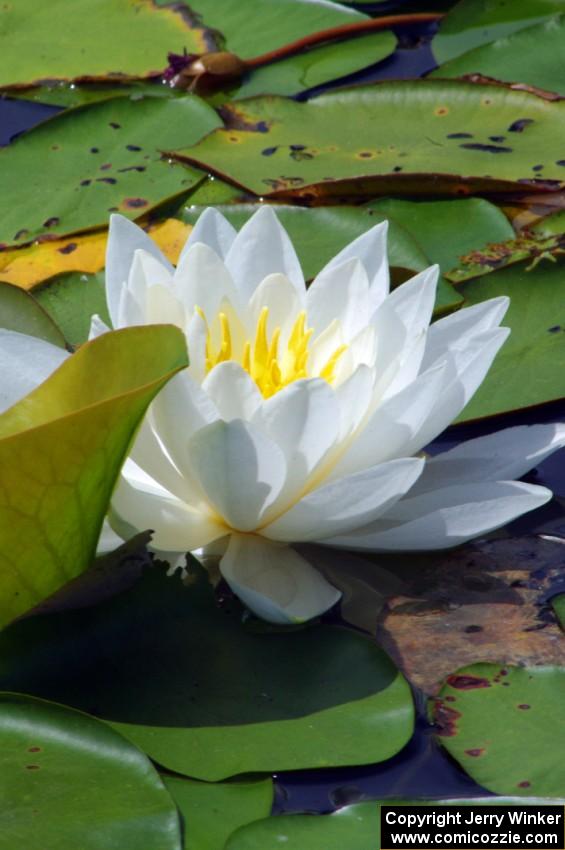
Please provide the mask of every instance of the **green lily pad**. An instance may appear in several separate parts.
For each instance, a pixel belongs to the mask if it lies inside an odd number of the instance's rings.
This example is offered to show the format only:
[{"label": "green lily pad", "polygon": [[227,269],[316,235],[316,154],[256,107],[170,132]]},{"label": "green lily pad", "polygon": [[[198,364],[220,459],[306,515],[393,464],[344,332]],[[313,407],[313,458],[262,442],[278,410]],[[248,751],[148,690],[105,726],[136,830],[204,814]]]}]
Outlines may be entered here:
[{"label": "green lily pad", "polygon": [[559,210],[544,217],[529,227],[530,230],[539,237],[548,237],[565,233],[565,210]]},{"label": "green lily pad", "polygon": [[30,850],[107,850],[111,847],[138,850],[181,850],[180,824],[175,806],[156,770],[145,756],[106,724],[66,707],[15,694],[0,694],[0,829],[3,846]]},{"label": "green lily pad", "polygon": [[563,366],[565,355],[565,262],[559,260],[554,263],[544,262],[529,271],[525,262],[464,283],[457,287],[469,306],[495,296],[506,295],[510,296],[510,306],[503,323],[513,330],[499,353],[481,386],[464,410],[458,421],[466,421],[535,405],[565,397],[565,373]]},{"label": "green lily pad", "polygon": [[76,107],[117,97],[128,97],[134,101],[146,96],[166,98],[173,97],[184,97],[186,93],[182,90],[165,86],[158,82],[132,81],[122,83],[110,82],[84,83],[80,84],[57,81],[24,89],[9,90],[10,98],[35,102],[68,108]]},{"label": "green lily pad", "polygon": [[457,200],[423,201],[411,201],[394,198],[386,198],[371,202],[367,207],[400,223],[422,248],[431,262],[438,263],[443,273],[447,272],[458,264],[460,257],[474,250],[480,249],[489,243],[512,239],[515,235],[512,227],[504,215],[496,206],[481,198],[473,198]]},{"label": "green lily pad", "polygon": [[104,278],[104,272],[95,274],[67,273],[55,277],[34,290],[31,300],[35,300],[59,327],[68,343],[74,347],[88,340],[91,316],[97,313],[107,325],[111,327],[106,301]]},{"label": "green lily pad", "polygon": [[179,808],[185,825],[184,850],[224,850],[225,844],[230,835],[241,827],[256,820],[268,817],[270,813],[273,799],[273,784],[271,778],[243,778],[221,783],[205,783],[173,776],[162,776],[163,782]]},{"label": "green lily pad", "polygon": [[136,101],[126,98],[117,98],[68,111],[40,125],[0,152],[0,168],[3,174],[3,213],[0,228],[0,242],[7,244],[23,244],[45,235],[61,235],[106,225],[111,211],[118,211],[131,218],[139,217],[171,196],[185,193],[205,176],[201,172],[172,165],[160,159],[160,149],[191,139],[192,143],[220,124],[217,114],[199,98],[188,95],[182,98],[146,98]]},{"label": "green lily pad", "polygon": [[532,167],[542,163],[544,180],[533,184],[542,189],[557,189],[565,178],[562,141],[565,128],[565,101],[548,102],[528,92],[455,81],[426,80],[389,82],[328,94],[303,103],[279,97],[256,97],[223,106],[224,128],[215,130],[196,144],[173,151],[173,157],[205,169],[256,194],[278,199],[299,198],[302,202],[317,203],[330,197],[370,197],[376,194],[466,194],[489,191],[524,191],[524,182],[532,180]]},{"label": "green lily pad", "polygon": [[438,739],[448,752],[476,782],[491,791],[519,796],[562,796],[565,786],[565,766],[561,731],[565,725],[565,667],[507,667],[491,664],[474,664],[448,677],[431,709],[432,719],[436,722]]},{"label": "green lily pad", "polygon": [[[565,58],[563,54],[563,46],[565,39],[565,16],[559,15],[541,23],[521,30],[504,38],[476,48],[444,64],[430,76],[432,77],[451,78],[477,73],[489,77],[511,83],[518,82],[553,92],[565,94]],[[528,56],[528,61],[524,63],[524,56]],[[542,172],[535,172],[539,176],[543,176]]]},{"label": "green lily pad", "polygon": [[[433,41],[433,52],[440,64],[476,47],[508,36],[515,32],[545,20],[563,10],[562,0],[514,0],[510,3],[505,0],[460,0],[448,13]],[[523,63],[525,69],[529,65],[530,55],[527,63]]]},{"label": "green lily pad", "polygon": [[132,328],[105,335],[84,346],[34,391],[0,416],[0,627],[38,604],[87,568],[92,560],[112,490],[136,428],[152,398],[174,373],[187,365],[185,340],[181,332],[171,327],[154,326],[143,328]]},{"label": "green lily pad", "polygon": [[154,567],[131,590],[90,609],[32,618],[15,624],[0,636],[0,687],[58,700],[88,711],[108,721],[158,763],[171,770],[211,782],[241,773],[372,763],[389,758],[405,745],[413,730],[413,707],[409,686],[385,654],[371,640],[340,628],[320,625],[298,631],[261,634],[243,629],[239,606],[216,608],[210,587],[199,568],[188,587]]},{"label": "green lily pad", "polygon": [[[520,797],[489,797],[470,800],[446,800],[428,801],[422,800],[402,801],[388,800],[380,802],[366,802],[344,807],[329,815],[298,814],[277,816],[255,822],[239,829],[233,834],[225,846],[225,850],[280,850],[281,845],[287,850],[366,850],[380,847],[380,805],[428,806],[497,805],[524,805]],[[555,804],[555,800],[549,799],[535,803]]]},{"label": "green lily pad", "polygon": [[71,7],[67,0],[53,0],[48,4],[37,3],[33,0],[17,0],[17,3],[4,4],[0,11],[0,26],[3,36],[3,47],[0,57],[0,87],[29,84],[46,79],[69,79],[91,77],[141,77],[155,75],[167,65],[167,51],[180,52],[185,48],[190,52],[200,53],[214,48],[215,42],[211,34],[172,3],[157,9],[154,3],[145,1],[134,3],[128,0],[74,0]]},{"label": "green lily pad", "polygon": [[65,347],[65,340],[62,332],[47,312],[35,300],[30,294],[20,288],[0,281],[0,327],[13,331],[37,337],[60,347]]},{"label": "green lily pad", "polygon": [[554,597],[551,601],[552,606],[563,629],[565,630],[565,594],[561,594],[561,595]]},{"label": "green lily pad", "polygon": [[[388,218],[386,211],[343,206],[339,207],[307,208],[277,205],[275,209],[278,217],[290,236],[299,257],[306,279],[312,279],[335,254],[374,225]],[[391,218],[388,239],[389,262],[392,267],[415,273],[428,267],[432,262],[422,250],[413,235],[404,228],[403,224]],[[462,298],[448,282],[441,278],[436,303],[436,311],[443,312],[453,309],[462,303]],[[232,204],[218,207],[238,230],[257,209],[256,205],[239,205]],[[183,211],[181,219],[193,224],[203,208],[192,205]]]}]

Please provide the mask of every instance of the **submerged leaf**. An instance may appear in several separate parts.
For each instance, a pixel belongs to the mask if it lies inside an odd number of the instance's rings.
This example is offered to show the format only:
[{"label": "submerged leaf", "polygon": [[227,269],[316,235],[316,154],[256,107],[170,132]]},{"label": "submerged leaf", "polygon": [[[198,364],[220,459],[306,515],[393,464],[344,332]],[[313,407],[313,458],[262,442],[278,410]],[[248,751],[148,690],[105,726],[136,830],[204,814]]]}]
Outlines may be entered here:
[{"label": "submerged leaf", "polygon": [[187,365],[184,335],[172,327],[153,326],[128,329],[105,335],[84,346],[78,353],[67,359],[50,378],[0,417],[0,625],[4,625],[34,607],[88,567],[93,557],[112,490],[136,427],[153,397],[172,375]]}]

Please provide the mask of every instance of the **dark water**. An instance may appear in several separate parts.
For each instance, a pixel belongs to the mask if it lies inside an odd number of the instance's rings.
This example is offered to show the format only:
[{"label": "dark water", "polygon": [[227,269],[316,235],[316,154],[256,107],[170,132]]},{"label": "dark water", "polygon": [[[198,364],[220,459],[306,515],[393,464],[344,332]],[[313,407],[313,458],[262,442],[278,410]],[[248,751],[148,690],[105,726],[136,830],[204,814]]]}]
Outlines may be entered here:
[{"label": "dark water", "polygon": [[[371,766],[281,773],[276,776],[275,812],[308,811],[325,812],[340,806],[366,799],[431,797],[440,798],[485,796],[488,792],[468,778],[451,759],[444,754],[433,740],[431,728],[425,717],[425,700],[416,692],[415,697],[418,714],[415,732],[412,739],[402,751],[387,762]],[[420,28],[405,28],[399,36],[399,46],[392,56],[361,72],[342,79],[338,83],[367,83],[385,79],[418,77],[430,71],[435,65],[430,43],[436,27],[428,25]],[[449,429],[428,448],[433,453],[445,450],[463,440],[479,436],[512,425],[565,421],[565,402],[556,402],[538,408]],[[0,100],[0,145],[6,145],[18,134],[57,113],[58,107],[5,98]],[[520,535],[548,531],[565,535],[565,520],[561,507],[553,503],[515,522],[510,527],[513,534]],[[540,465],[527,479],[550,487],[557,495],[565,497],[565,449]],[[565,590],[565,578],[561,586],[556,585],[548,595]],[[375,8],[386,12],[391,4],[375,4]],[[311,89],[305,96],[318,94],[320,89]]]}]

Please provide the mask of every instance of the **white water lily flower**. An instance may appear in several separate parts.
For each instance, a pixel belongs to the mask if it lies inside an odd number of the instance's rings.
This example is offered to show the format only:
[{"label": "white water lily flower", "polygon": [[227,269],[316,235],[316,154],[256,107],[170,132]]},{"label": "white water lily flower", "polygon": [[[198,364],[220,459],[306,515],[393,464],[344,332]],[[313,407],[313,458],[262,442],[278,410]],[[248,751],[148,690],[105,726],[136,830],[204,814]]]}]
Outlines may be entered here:
[{"label": "white water lily flower", "polygon": [[[422,272],[389,294],[385,224],[377,225],[338,254],[306,289],[296,252],[271,207],[262,207],[238,233],[218,212],[210,208],[197,220],[175,270],[144,231],[124,218],[112,216],[107,256],[106,295],[113,327],[169,321],[186,331],[191,366],[172,380],[152,403],[113,497],[114,526],[123,533],[153,529],[153,547],[175,565],[187,551],[215,549],[222,554],[219,570],[232,588],[257,615],[274,622],[304,621],[330,608],[341,594],[290,544],[308,542],[351,549],[377,551],[443,549],[495,529],[552,498],[550,490],[514,480],[565,443],[565,426],[552,425],[514,428],[472,441],[429,460],[417,454],[453,421],[481,383],[509,331],[499,327],[509,299],[498,298],[458,312],[430,325],[438,274],[437,266]],[[95,316],[92,336],[109,329]]]}]

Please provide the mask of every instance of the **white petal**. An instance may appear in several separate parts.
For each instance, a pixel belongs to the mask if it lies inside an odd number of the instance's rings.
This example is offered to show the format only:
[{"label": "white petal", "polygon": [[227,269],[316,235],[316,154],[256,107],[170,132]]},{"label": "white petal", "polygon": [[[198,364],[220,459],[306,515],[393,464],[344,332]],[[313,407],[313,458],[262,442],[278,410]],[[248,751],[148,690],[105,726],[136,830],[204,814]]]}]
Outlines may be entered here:
[{"label": "white petal", "polygon": [[190,315],[197,306],[203,311],[208,321],[212,321],[218,311],[223,300],[228,300],[233,304],[237,304],[237,293],[232,279],[225,265],[216,252],[206,245],[201,243],[196,243],[184,251],[177,267],[174,278],[175,293]]},{"label": "white petal", "polygon": [[431,318],[434,305],[439,273],[439,265],[434,265],[416,275],[396,288],[388,297],[387,302],[401,319],[407,329],[409,337],[415,336],[428,328]]},{"label": "white petal", "polygon": [[397,503],[387,515],[353,534],[340,536],[324,542],[330,545],[342,546],[346,548],[386,551],[402,550],[407,551],[430,550],[450,548],[501,527],[519,516],[544,504],[552,498],[552,492],[546,488],[517,482],[505,482],[497,481],[452,486],[411,498],[407,498]]},{"label": "white petal", "polygon": [[422,368],[426,369],[438,359],[444,356],[447,349],[452,348],[463,348],[473,336],[499,326],[508,308],[510,300],[507,296],[501,296],[458,311],[432,324],[428,332],[426,343],[426,348]]},{"label": "white petal", "polygon": [[179,258],[179,266],[188,251],[197,243],[203,243],[214,251],[221,259],[225,258],[236,235],[236,231],[226,218],[213,207],[208,207],[199,217],[191,232]]},{"label": "white petal", "polygon": [[337,440],[340,444],[351,431],[355,430],[360,424],[368,410],[371,401],[374,382],[374,370],[367,366],[362,364],[342,383],[334,389],[340,410],[340,427]]},{"label": "white petal", "polygon": [[136,249],[143,249],[149,253],[172,274],[173,268],[152,239],[140,228],[121,215],[112,214],[110,218],[109,231],[106,255],[106,296],[109,312],[113,325],[117,327],[120,296],[121,291],[126,285]]},{"label": "white petal", "polygon": [[292,243],[271,207],[263,206],[250,218],[238,233],[226,256],[226,264],[232,275],[241,297],[246,300],[250,298],[261,281],[270,274],[281,273],[287,276],[295,287],[302,299],[305,289],[304,280],[299,262]]},{"label": "white petal", "polygon": [[154,286],[164,287],[170,290],[173,279],[169,266],[165,266],[146,250],[142,249],[137,249],[134,254],[130,271],[127,281],[127,287],[143,312],[147,312],[147,291]]},{"label": "white petal", "polygon": [[226,528],[210,514],[195,510],[174,497],[164,497],[151,490],[128,483],[122,475],[112,498],[112,508],[117,516],[112,519],[113,524],[119,531],[121,522],[138,531],[147,530],[153,531],[151,547],[159,550],[182,552],[201,547],[226,534]]},{"label": "white petal", "polygon": [[239,364],[232,361],[227,361],[219,364],[210,371],[202,384],[202,388],[214,403],[220,417],[225,421],[236,419],[250,420],[262,402],[262,396],[256,384],[250,376]]},{"label": "white petal", "polygon": [[340,592],[329,584],[302,556],[289,547],[270,542],[254,535],[241,536],[233,534],[227,550],[220,562],[221,573],[232,589],[253,612],[263,619],[273,623],[284,624],[304,622],[323,613],[334,605],[341,596]]},{"label": "white petal", "polygon": [[290,542],[319,541],[326,537],[347,533],[372,521],[386,511],[411,488],[423,469],[424,460],[420,458],[404,458],[386,463],[338,480],[314,490],[298,502],[287,512],[262,530],[263,534],[271,539]]},{"label": "white petal", "polygon": [[521,426],[507,429],[464,442],[452,449],[428,460],[424,472],[410,493],[414,495],[458,483],[518,479],[551,454],[565,445],[565,425],[559,424]]},{"label": "white petal", "polygon": [[140,477],[136,472],[141,471],[154,483],[165,491],[184,501],[191,501],[196,498],[192,491],[190,479],[180,474],[173,464],[169,455],[165,450],[162,443],[158,438],[152,425],[153,413],[151,409],[139,428],[122,472],[125,477],[135,483]]},{"label": "white petal", "polygon": [[388,227],[388,222],[385,221],[375,226],[349,244],[341,251],[323,268],[322,273],[352,258],[356,258],[361,261],[367,273],[370,286],[370,308],[372,313],[388,294],[389,288],[389,270],[387,256],[386,243]]},{"label": "white petal", "polygon": [[231,528],[243,531],[251,531],[257,528],[266,509],[277,497],[284,483],[286,475],[286,464],[284,456],[279,447],[256,428],[238,419],[228,423],[219,420],[197,432],[189,442],[188,451],[193,470],[210,502]]},{"label": "white petal", "polygon": [[367,324],[369,313],[369,282],[365,268],[359,259],[351,258],[342,263],[333,265],[322,272],[315,278],[306,295],[308,326],[313,328],[316,336],[323,332],[334,319],[338,319],[341,324],[345,341],[348,341]]},{"label": "white petal", "polygon": [[308,477],[331,448],[337,437],[339,425],[339,407],[334,393],[327,383],[320,379],[310,379],[295,382],[268,399],[257,411],[253,421],[283,451],[288,471],[288,477],[277,504],[292,498],[303,488]]},{"label": "white petal", "polygon": [[200,383],[203,381],[206,373],[206,346],[208,334],[208,328],[206,322],[199,313],[194,313],[189,319],[185,327],[185,331],[189,356],[189,371],[194,380]]},{"label": "white petal", "polygon": [[0,361],[2,365],[0,381],[0,412],[6,410],[32,391],[55,371],[70,355],[65,350],[38,338],[6,330],[0,329]]},{"label": "white petal", "polygon": [[103,555],[113,551],[119,547],[124,543],[124,539],[113,530],[107,518],[105,517],[98,541],[96,552],[97,556]]},{"label": "white petal", "polygon": [[353,438],[349,449],[340,460],[331,475],[332,479],[370,467],[396,457],[409,456],[415,453],[412,449],[414,438],[421,431],[438,402],[445,385],[446,368],[443,364],[421,375],[399,393],[378,406],[360,433]]},{"label": "white petal", "polygon": [[91,318],[88,339],[89,341],[102,335],[110,331],[111,329],[100,317],[98,314],[94,314]]},{"label": "white petal", "polygon": [[281,337],[280,348],[286,343],[298,315],[302,309],[302,303],[295,287],[285,275],[278,273],[269,275],[262,280],[249,301],[247,326],[250,334],[254,336],[258,320],[264,307],[268,308],[269,312],[267,330],[269,340],[277,327],[281,329]]},{"label": "white petal", "polygon": [[112,322],[115,329],[146,324],[148,320],[145,309],[138,303],[129,289],[124,286],[120,293],[117,311],[117,315],[112,317]]}]

